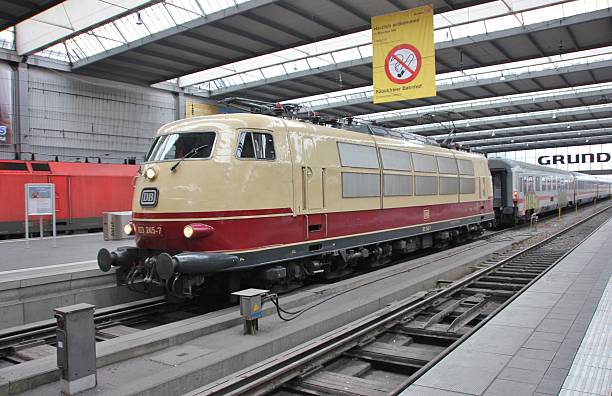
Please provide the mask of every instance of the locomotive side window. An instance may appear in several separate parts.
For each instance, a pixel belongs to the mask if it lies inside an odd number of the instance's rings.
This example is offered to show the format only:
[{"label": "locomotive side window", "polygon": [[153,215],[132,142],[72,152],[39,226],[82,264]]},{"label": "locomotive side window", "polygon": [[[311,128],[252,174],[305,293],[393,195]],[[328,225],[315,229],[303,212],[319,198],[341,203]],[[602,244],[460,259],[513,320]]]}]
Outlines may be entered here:
[{"label": "locomotive side window", "polygon": [[340,160],[342,167],[351,167],[360,168],[379,169],[379,164],[376,148],[371,146],[361,145],[338,142],[338,147]]},{"label": "locomotive side window", "polygon": [[415,194],[419,196],[426,195],[438,195],[438,177],[434,176],[415,176]]},{"label": "locomotive side window", "polygon": [[12,162],[0,162],[0,170],[22,171],[28,171],[26,163]]},{"label": "locomotive side window", "polygon": [[410,153],[397,150],[385,149],[380,149],[380,151],[384,169],[392,170],[407,171],[412,171],[412,166]]},{"label": "locomotive side window", "polygon": [[375,197],[380,197],[380,174],[362,173],[342,172],[342,192],[343,198]]},{"label": "locomotive side window", "polygon": [[409,196],[413,195],[412,176],[404,175],[396,175],[384,174],[384,196]]},{"label": "locomotive side window", "polygon": [[460,177],[460,193],[463,194],[474,194],[475,192],[475,179],[471,178],[466,178],[462,177],[461,179]]},{"label": "locomotive side window", "polygon": [[448,195],[457,194],[459,191],[459,179],[455,177],[444,177],[440,176],[440,195]]},{"label": "locomotive side window", "polygon": [[435,173],[437,172],[437,165],[435,157],[431,155],[412,153],[412,157],[414,166],[414,170],[418,172]]},{"label": "locomotive side window", "polygon": [[240,136],[237,151],[237,157],[243,159],[274,160],[275,158],[274,144],[272,135],[268,133],[252,132],[242,132]]},{"label": "locomotive side window", "polygon": [[189,133],[177,133],[159,136],[155,141],[147,161],[159,161],[181,159],[181,158],[200,159],[209,158],[211,154],[216,134],[213,132],[191,132]]},{"label": "locomotive side window", "polygon": [[458,159],[460,160],[457,160],[460,175],[474,175],[474,169],[473,162],[470,160]]},{"label": "locomotive side window", "polygon": [[458,169],[457,162],[454,158],[440,157],[436,157],[439,171],[439,173],[452,174],[456,174],[458,173]]}]

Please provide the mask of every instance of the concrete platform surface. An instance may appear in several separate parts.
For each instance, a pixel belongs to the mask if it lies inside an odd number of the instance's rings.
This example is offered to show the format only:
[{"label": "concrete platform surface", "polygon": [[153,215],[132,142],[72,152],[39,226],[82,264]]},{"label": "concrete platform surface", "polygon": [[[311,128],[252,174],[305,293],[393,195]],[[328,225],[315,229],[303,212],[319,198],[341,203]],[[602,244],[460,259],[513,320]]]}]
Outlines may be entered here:
[{"label": "concrete platform surface", "polygon": [[91,233],[60,236],[57,237],[57,247],[53,247],[53,239],[49,237],[42,239],[31,239],[29,249],[26,245],[25,239],[19,239],[0,241],[0,277],[4,280],[5,276],[16,276],[25,272],[35,274],[39,271],[58,269],[65,271],[69,270],[71,266],[94,265],[97,269],[96,258],[98,250],[103,247],[114,249],[120,246],[134,246],[134,239],[129,239],[117,241],[104,241],[102,233]]},{"label": "concrete platform surface", "polygon": [[74,304],[78,302],[87,302],[100,307],[105,307],[144,298],[142,294],[133,292],[124,287],[117,289],[114,269],[106,273],[99,270],[96,260],[97,251],[102,247],[113,249],[120,246],[134,245],[134,240],[104,241],[101,233],[60,236],[57,240],[57,247],[53,247],[52,238],[31,240],[30,247],[26,247],[25,240],[12,240],[0,241],[0,330],[25,324],[48,319],[53,317],[53,308]]},{"label": "concrete platform surface", "polygon": [[[514,243],[510,237],[499,241],[480,241],[413,260],[329,285],[318,286],[292,295],[280,297],[283,308],[294,310],[304,304],[309,305],[329,299],[290,322],[284,322],[278,318],[272,304],[266,304],[266,315],[260,320],[259,333],[255,336],[244,336],[238,307],[162,326],[99,343],[97,347],[98,371],[98,388],[82,393],[86,395],[172,395],[184,393],[240,370],[319,336],[420,291],[434,287],[439,279],[456,279],[466,274],[476,261]],[[10,368],[0,370],[0,395],[3,382],[11,395],[24,390],[30,395],[58,394],[59,390],[55,358],[46,358]],[[526,239],[526,234],[516,240]]]},{"label": "concrete platform surface", "polygon": [[[609,294],[602,301],[602,294],[609,283],[612,272],[612,221],[608,221],[582,244],[503,310],[401,394],[405,396],[478,395],[503,396],[578,394],[583,395],[610,395],[612,390],[611,353],[612,326],[610,326],[610,302],[604,302],[611,298]],[[592,320],[599,303],[602,316]],[[576,383],[581,383],[584,387],[577,389]],[[593,329],[587,334],[590,322]],[[591,351],[595,344],[598,351]]]}]

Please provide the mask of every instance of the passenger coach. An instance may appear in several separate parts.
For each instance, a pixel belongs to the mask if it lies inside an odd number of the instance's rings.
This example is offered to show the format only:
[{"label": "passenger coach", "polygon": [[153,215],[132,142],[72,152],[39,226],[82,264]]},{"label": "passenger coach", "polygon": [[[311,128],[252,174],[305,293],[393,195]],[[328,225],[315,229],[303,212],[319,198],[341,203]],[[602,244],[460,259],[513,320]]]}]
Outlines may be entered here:
[{"label": "passenger coach", "polygon": [[389,136],[389,130],[367,125],[365,133],[265,115],[234,114],[202,117],[173,122],[161,128],[136,181],[133,205],[133,228],[127,230],[136,234],[137,247],[111,253],[102,248],[98,256],[100,267],[107,271],[112,265],[121,266],[125,279],[135,279],[138,275],[150,282],[162,284],[177,295],[190,295],[214,274],[218,283],[229,281],[233,285],[254,284],[255,280],[286,289],[312,275],[340,276],[357,266],[385,264],[394,255],[468,238],[482,231],[482,227],[493,219],[491,179],[484,156],[445,149],[418,141]]},{"label": "passenger coach", "polygon": [[544,213],[564,207],[589,203],[595,200],[610,197],[611,180],[605,178],[543,166],[533,165],[507,159],[493,158],[488,160],[493,182],[493,207],[495,211],[497,223],[501,225],[514,224],[518,222],[527,220],[534,214]]}]

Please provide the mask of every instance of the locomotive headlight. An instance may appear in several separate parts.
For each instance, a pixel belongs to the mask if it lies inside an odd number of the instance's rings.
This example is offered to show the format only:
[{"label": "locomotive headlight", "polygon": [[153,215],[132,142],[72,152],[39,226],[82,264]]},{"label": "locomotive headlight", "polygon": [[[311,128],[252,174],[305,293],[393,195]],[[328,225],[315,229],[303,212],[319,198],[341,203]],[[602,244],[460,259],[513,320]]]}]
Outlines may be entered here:
[{"label": "locomotive headlight", "polygon": [[214,232],[214,228],[206,224],[198,223],[193,223],[186,225],[183,229],[183,233],[186,239],[193,239],[202,238],[210,235]]},{"label": "locomotive headlight", "polygon": [[154,180],[157,176],[157,172],[154,167],[151,167],[147,168],[144,174],[146,179],[150,180],[150,181]]},{"label": "locomotive headlight", "polygon": [[124,226],[124,233],[127,235],[132,235],[136,232],[135,231],[134,227],[132,223],[129,223]]}]

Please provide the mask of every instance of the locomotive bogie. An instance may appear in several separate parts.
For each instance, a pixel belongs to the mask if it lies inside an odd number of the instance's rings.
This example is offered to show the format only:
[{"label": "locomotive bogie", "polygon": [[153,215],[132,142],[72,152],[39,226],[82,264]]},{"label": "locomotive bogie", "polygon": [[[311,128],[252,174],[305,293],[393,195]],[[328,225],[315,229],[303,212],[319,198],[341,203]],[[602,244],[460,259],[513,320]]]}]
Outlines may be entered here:
[{"label": "locomotive bogie", "polygon": [[143,277],[163,284],[174,283],[176,279],[202,275],[209,279],[216,274],[233,274],[228,278],[242,278],[241,282],[253,280],[281,284],[288,288],[312,276],[342,276],[356,267],[381,265],[391,260],[392,256],[432,246],[440,246],[472,236],[493,219],[491,181],[485,158],[479,155],[454,151],[420,143],[260,115],[237,114],[196,118],[175,122],[161,128],[148,160],[136,181],[133,219],[139,259],[130,264],[145,273],[144,262],[149,259],[151,271]]}]

